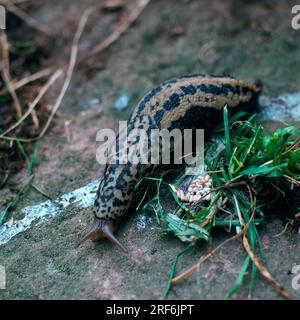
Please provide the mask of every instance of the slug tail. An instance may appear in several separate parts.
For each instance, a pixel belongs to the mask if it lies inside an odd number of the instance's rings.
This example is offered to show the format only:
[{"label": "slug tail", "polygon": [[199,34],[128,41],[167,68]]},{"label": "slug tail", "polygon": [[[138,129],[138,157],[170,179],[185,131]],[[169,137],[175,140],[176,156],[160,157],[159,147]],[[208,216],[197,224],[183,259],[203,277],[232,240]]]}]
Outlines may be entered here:
[{"label": "slug tail", "polygon": [[127,251],[126,247],[113,235],[114,224],[113,222],[102,219],[96,219],[94,224],[90,230],[81,238],[79,240],[76,245],[76,249],[77,248],[83,243],[87,240],[89,240],[89,239],[93,241],[97,240],[99,238],[107,238],[115,244],[121,249],[125,252],[127,252]]}]

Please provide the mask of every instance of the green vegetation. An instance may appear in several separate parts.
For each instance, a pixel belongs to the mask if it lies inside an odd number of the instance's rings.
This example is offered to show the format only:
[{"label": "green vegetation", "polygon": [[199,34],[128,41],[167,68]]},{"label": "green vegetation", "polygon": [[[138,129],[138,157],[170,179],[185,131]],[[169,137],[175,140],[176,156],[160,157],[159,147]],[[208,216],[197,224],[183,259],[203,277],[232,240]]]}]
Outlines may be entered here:
[{"label": "green vegetation", "polygon": [[9,200],[4,209],[0,214],[0,225],[7,221],[10,214],[16,207],[22,196],[28,192],[31,187],[36,191],[41,194],[48,199],[53,199],[48,195],[39,187],[33,182],[34,176],[34,168],[36,164],[37,152],[38,149],[36,144],[33,150],[31,157],[27,154],[22,144],[19,140],[15,140],[19,151],[26,163],[27,170],[29,177],[27,181],[21,186],[20,186],[19,190],[16,194],[13,199]]},{"label": "green vegetation", "polygon": [[[260,255],[260,240],[257,225],[261,223],[267,213],[278,200],[294,192],[299,192],[300,180],[300,132],[294,127],[289,126],[278,130],[271,135],[266,135],[262,126],[256,122],[256,116],[252,115],[248,120],[238,120],[246,114],[237,114],[229,120],[226,106],[225,108],[223,125],[217,129],[215,137],[205,153],[205,163],[207,172],[212,176],[213,188],[211,192],[211,201],[204,207],[198,203],[191,205],[187,205],[179,200],[174,190],[184,178],[183,174],[170,183],[166,181],[164,172],[159,178],[147,178],[147,192],[152,184],[156,184],[155,195],[143,207],[154,212],[162,229],[173,233],[181,240],[190,244],[176,256],[165,294],[167,297],[176,269],[176,264],[180,256],[193,246],[190,245],[201,239],[212,241],[211,231],[213,227],[223,227],[230,231],[234,227],[237,234],[233,238],[238,238],[239,234],[247,238],[244,243],[247,253],[252,252],[256,257]],[[248,254],[236,280],[227,297],[228,299],[237,292],[244,280],[245,275],[251,270],[250,291],[254,284],[258,267]],[[162,207],[160,194],[162,185],[167,185],[177,207],[175,211],[169,212]]]}]

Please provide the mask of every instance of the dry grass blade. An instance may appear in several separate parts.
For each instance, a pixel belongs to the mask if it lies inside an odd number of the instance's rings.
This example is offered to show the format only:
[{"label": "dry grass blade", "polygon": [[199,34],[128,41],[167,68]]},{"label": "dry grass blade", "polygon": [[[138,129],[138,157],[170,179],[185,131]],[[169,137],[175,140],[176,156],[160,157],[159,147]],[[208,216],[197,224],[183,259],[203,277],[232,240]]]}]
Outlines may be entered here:
[{"label": "dry grass blade", "polygon": [[123,35],[128,29],[136,20],[148,4],[149,4],[150,0],[139,0],[137,4],[134,9],[126,19],[120,23],[112,34],[110,35],[103,41],[93,49],[90,55],[93,55],[98,53],[102,51],[111,45]]},{"label": "dry grass blade", "polygon": [[[11,81],[11,85],[15,91],[30,83],[35,81],[39,79],[47,76],[51,74],[52,70],[53,69],[48,68],[43,70],[42,70],[25,77],[23,79],[16,81],[17,80],[13,80]],[[7,88],[5,88],[0,91],[0,95],[7,93]]]},{"label": "dry grass blade", "polygon": [[37,130],[39,129],[39,119],[35,110],[33,108],[30,114],[32,119],[32,120],[34,128]]},{"label": "dry grass blade", "polygon": [[50,115],[45,125],[38,136],[34,138],[29,139],[16,137],[0,136],[2,139],[14,141],[18,140],[22,142],[31,142],[42,138],[48,129],[52,121],[54,116],[61,105],[61,103],[69,86],[75,66],[77,58],[78,48],[78,43],[86,24],[88,18],[91,13],[95,7],[91,7],[86,9],[81,18],[75,35],[72,42],[70,58],[66,73],[66,76],[63,83],[62,88],[57,98],[53,107]]},{"label": "dry grass blade", "polygon": [[299,138],[290,146],[289,146],[283,154],[286,154],[287,152],[297,150],[300,146],[300,138]]},{"label": "dry grass blade", "polygon": [[3,79],[8,90],[13,100],[17,116],[20,117],[22,116],[22,108],[14,88],[13,87],[11,83],[10,74],[9,50],[9,45],[7,39],[6,33],[4,31],[0,31],[1,55],[2,53],[2,68],[1,70]]},{"label": "dry grass blade", "polygon": [[285,290],[283,286],[279,283],[278,282],[263,265],[260,260],[252,251],[248,240],[246,234],[244,234],[243,239],[243,244],[246,251],[250,258],[254,263],[257,268],[263,277],[273,285],[277,292],[287,299],[293,299],[293,297],[290,293]]},{"label": "dry grass blade", "polygon": [[29,15],[18,7],[12,2],[8,0],[4,1],[3,1],[6,6],[7,10],[8,10],[23,20],[29,25],[34,28],[46,34],[47,35],[51,35],[51,28],[46,25],[36,20]]},{"label": "dry grass blade", "polygon": [[288,221],[285,225],[282,231],[279,233],[273,236],[275,238],[281,237],[284,233],[285,234],[289,226],[293,226],[293,221]]},{"label": "dry grass blade", "polygon": [[41,89],[39,92],[39,93],[32,103],[30,103],[29,108],[19,120],[4,132],[1,135],[0,133],[0,138],[5,135],[14,130],[33,112],[35,107],[36,107],[40,100],[45,94],[51,86],[62,74],[62,69],[59,69],[53,74],[47,82]]},{"label": "dry grass blade", "polygon": [[69,86],[75,66],[78,52],[78,43],[87,22],[87,20],[89,16],[94,9],[94,7],[89,7],[91,8],[86,9],[81,18],[75,35],[72,44],[70,58],[69,63],[66,74],[66,77],[63,84],[62,88],[56,101],[52,109],[51,115],[48,119],[46,124],[41,132],[38,137],[39,140],[44,135],[48,128],[55,114],[59,108],[61,104],[63,98]]},{"label": "dry grass blade", "polygon": [[[243,237],[243,245],[248,255],[255,265],[263,277],[273,285],[279,294],[281,294],[284,298],[289,299],[293,299],[292,295],[284,289],[284,287],[279,283],[277,281],[263,265],[260,260],[254,253],[252,250],[247,237],[247,232],[244,232]],[[236,197],[234,197],[235,202],[236,200],[236,205],[240,222],[243,227],[245,225],[244,224],[239,208]],[[249,193],[251,200],[252,204],[253,202],[253,198],[252,193],[249,187],[248,188]],[[252,216],[254,217],[253,213]],[[255,208],[254,211],[255,213]]]},{"label": "dry grass blade", "polygon": [[172,284],[173,285],[177,284],[184,280],[190,276],[194,273],[198,271],[201,265],[212,256],[222,247],[226,244],[232,241],[236,240],[240,238],[244,232],[245,231],[242,231],[237,234],[229,238],[224,241],[213,250],[203,257],[201,257],[197,263],[181,274],[174,278],[173,277]]},{"label": "dry grass blade", "polygon": [[245,225],[240,209],[238,203],[237,198],[234,194],[233,197],[237,210],[237,213],[241,226],[244,226]]}]

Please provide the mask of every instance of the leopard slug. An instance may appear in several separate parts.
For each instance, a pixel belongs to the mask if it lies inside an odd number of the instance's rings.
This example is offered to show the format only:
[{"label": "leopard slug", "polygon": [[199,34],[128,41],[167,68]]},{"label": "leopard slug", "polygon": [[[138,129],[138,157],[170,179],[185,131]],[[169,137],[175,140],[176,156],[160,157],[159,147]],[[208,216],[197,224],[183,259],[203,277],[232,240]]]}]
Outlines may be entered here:
[{"label": "leopard slug", "polygon": [[[258,98],[261,91],[261,84],[257,82],[251,83],[228,76],[198,75],[190,75],[167,81],[155,88],[145,95],[134,110],[129,118],[127,132],[128,136],[135,128],[144,128],[149,136],[151,128],[166,129],[170,130],[174,128],[184,129],[194,127],[207,130],[212,128],[220,121],[223,107],[227,105],[229,110],[235,111],[242,109],[255,107],[258,103]],[[120,219],[127,211],[132,201],[134,186],[141,177],[146,176],[150,165],[138,163],[134,165],[130,162],[123,164],[117,163],[113,164],[107,164],[105,169],[104,176],[99,185],[97,192],[93,210],[95,217],[95,222],[91,230],[78,241],[78,246],[86,240],[107,237],[122,249],[126,251],[124,245],[117,240],[113,233]],[[128,149],[132,145],[143,142],[138,135],[133,139],[128,141]]]}]

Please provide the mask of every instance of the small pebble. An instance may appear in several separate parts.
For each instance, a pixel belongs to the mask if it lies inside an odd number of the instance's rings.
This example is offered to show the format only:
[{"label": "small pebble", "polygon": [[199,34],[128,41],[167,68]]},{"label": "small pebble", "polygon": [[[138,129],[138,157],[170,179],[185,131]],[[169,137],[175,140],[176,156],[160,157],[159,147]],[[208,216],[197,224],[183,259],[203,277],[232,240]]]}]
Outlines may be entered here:
[{"label": "small pebble", "polygon": [[119,97],[116,101],[114,105],[114,108],[118,111],[122,111],[128,106],[129,102],[129,97],[127,95],[123,95]]}]

